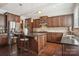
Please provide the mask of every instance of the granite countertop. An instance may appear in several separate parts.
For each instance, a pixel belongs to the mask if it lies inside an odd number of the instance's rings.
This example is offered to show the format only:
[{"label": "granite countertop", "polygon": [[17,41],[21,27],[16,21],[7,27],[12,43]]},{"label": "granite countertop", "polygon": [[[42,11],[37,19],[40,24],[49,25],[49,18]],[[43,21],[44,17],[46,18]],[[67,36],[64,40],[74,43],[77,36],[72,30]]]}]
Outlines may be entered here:
[{"label": "granite countertop", "polygon": [[7,33],[3,33],[1,34],[0,35],[7,35]]},{"label": "granite countertop", "polygon": [[28,38],[33,38],[37,36],[44,35],[47,33],[30,33],[24,36]]},{"label": "granite countertop", "polygon": [[61,40],[61,43],[63,43],[75,45],[79,45],[79,37],[78,37],[74,35],[65,35],[67,36],[63,36]]}]

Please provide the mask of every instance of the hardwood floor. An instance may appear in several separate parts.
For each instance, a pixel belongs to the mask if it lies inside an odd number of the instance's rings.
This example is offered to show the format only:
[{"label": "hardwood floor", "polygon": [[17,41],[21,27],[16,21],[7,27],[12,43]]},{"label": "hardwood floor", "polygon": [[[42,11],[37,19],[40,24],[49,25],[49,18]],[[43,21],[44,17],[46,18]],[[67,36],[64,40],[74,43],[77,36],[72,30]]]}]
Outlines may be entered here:
[{"label": "hardwood floor", "polygon": [[60,48],[61,49],[62,48],[60,44],[52,43],[47,43],[47,46],[41,51],[40,51],[39,55],[42,56],[51,56],[55,55],[56,50]]},{"label": "hardwood floor", "polygon": [[9,46],[0,47],[0,56],[79,56],[79,46],[77,46],[66,44],[61,44],[51,43],[47,43],[46,47],[40,51],[40,53],[38,55],[31,52],[17,49],[17,45],[16,44],[11,47]]},{"label": "hardwood floor", "polygon": [[6,46],[2,47],[0,47],[0,56],[9,56],[9,48]]}]

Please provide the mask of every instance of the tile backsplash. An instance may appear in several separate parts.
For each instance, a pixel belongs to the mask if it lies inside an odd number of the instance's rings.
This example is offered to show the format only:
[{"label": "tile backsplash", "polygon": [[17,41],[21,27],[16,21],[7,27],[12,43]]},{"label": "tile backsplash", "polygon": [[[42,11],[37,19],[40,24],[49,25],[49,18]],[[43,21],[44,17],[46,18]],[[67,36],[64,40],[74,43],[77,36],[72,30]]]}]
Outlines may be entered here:
[{"label": "tile backsplash", "polygon": [[44,32],[42,31],[51,32],[62,32],[63,33],[68,31],[68,27],[46,27],[44,28],[33,28],[33,31],[38,32]]}]

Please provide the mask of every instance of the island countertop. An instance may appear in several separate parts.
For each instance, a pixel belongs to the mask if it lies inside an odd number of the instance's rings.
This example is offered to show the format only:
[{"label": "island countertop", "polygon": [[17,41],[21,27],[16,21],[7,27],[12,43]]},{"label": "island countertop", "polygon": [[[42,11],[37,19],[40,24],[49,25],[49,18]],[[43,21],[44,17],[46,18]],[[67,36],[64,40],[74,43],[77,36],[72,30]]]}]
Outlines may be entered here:
[{"label": "island countertop", "polygon": [[0,36],[2,35],[6,35],[7,37],[7,33],[1,33]]}]

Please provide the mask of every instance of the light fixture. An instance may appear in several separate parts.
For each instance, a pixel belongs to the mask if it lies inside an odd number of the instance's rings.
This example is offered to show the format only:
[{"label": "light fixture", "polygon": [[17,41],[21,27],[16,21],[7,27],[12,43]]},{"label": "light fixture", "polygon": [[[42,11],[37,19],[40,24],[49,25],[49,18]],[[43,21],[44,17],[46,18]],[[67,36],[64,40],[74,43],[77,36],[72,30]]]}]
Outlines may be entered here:
[{"label": "light fixture", "polygon": [[33,18],[31,18],[31,22],[33,22]]},{"label": "light fixture", "polygon": [[22,20],[20,20],[21,25],[22,24]]},{"label": "light fixture", "polygon": [[40,14],[43,12],[39,11],[37,12]]}]

